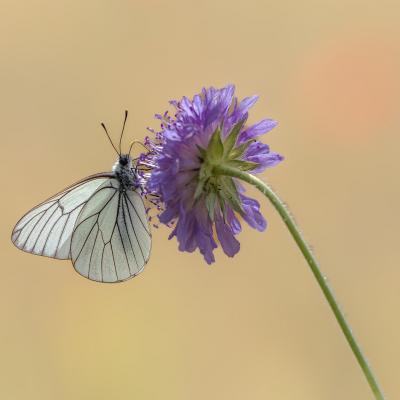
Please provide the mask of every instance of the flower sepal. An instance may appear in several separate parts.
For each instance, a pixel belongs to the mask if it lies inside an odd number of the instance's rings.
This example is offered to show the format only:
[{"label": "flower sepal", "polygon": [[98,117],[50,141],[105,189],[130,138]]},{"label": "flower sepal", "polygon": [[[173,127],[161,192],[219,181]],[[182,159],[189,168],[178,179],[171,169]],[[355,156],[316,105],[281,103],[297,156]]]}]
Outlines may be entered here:
[{"label": "flower sepal", "polygon": [[242,171],[250,171],[255,169],[260,165],[257,163],[247,161],[239,160],[231,160],[222,164],[230,167],[238,169]]},{"label": "flower sepal", "polygon": [[220,162],[224,157],[224,145],[221,138],[221,131],[220,127],[217,127],[210,139],[209,144],[207,148],[206,155],[206,160],[210,163]]},{"label": "flower sepal", "polygon": [[246,121],[246,118],[244,118],[234,125],[231,131],[223,143],[224,151],[225,158],[232,158],[232,152],[234,149],[240,132]]},{"label": "flower sepal", "polygon": [[[234,181],[231,177],[220,175],[222,176],[218,176],[218,180],[220,184],[218,188],[218,195],[220,202],[220,206],[222,202],[223,205],[228,204],[232,209],[238,213],[243,216],[244,212],[237,187]],[[224,216],[225,217],[224,207],[225,206],[221,206]]]},{"label": "flower sepal", "polygon": [[250,171],[255,169],[260,165],[257,163],[243,160],[239,158],[246,150],[254,140],[250,140],[236,147],[237,139],[246,120],[245,118],[235,124],[225,140],[223,141],[221,135],[223,128],[222,126],[218,126],[213,133],[206,150],[197,144],[201,166],[199,172],[198,179],[194,195],[194,200],[198,201],[203,198],[209,215],[211,220],[214,221],[216,207],[219,206],[225,219],[226,215],[226,205],[241,215],[245,214],[244,213],[241,200],[235,183],[233,179],[221,174],[217,171],[219,166],[228,166],[243,171]]}]

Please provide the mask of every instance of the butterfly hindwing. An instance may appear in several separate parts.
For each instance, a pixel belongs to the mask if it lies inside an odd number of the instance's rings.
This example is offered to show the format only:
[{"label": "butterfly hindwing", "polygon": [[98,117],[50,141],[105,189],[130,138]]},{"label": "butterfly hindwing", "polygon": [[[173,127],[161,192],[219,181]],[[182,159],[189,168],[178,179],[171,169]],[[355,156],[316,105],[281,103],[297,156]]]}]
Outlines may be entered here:
[{"label": "butterfly hindwing", "polygon": [[120,182],[116,179],[110,178],[101,185],[82,209],[77,219],[71,242],[71,258],[75,269],[82,275],[92,280],[103,282],[117,282],[126,280],[140,273],[150,257],[151,239],[145,209],[141,196],[134,190],[120,190]]},{"label": "butterfly hindwing", "polygon": [[32,209],[24,216],[20,220],[16,225],[12,233],[12,240],[16,247],[24,251],[35,254],[60,259],[70,259],[70,245],[72,233],[79,215],[88,200],[104,182],[109,181],[108,174],[98,174],[89,177],[71,186]]}]

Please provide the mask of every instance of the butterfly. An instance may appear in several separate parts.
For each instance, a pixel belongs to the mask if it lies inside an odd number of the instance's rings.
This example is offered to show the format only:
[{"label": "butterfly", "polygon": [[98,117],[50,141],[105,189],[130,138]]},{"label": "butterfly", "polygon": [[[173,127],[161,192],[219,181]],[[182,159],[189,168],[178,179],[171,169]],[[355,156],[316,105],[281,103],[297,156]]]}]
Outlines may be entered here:
[{"label": "butterfly", "polygon": [[101,124],[111,144],[119,156],[111,171],[92,175],[68,187],[32,209],[20,219],[14,228],[11,239],[16,247],[26,252],[58,259],[70,259],[76,271],[83,276],[91,280],[101,282],[120,282],[130,279],[141,272],[149,259],[151,248],[151,235],[145,207],[141,193],[140,177],[137,164],[130,155],[134,141],[131,145],[128,154],[121,154],[121,144],[128,113],[126,111],[119,143],[119,151],[114,145],[104,123]]}]

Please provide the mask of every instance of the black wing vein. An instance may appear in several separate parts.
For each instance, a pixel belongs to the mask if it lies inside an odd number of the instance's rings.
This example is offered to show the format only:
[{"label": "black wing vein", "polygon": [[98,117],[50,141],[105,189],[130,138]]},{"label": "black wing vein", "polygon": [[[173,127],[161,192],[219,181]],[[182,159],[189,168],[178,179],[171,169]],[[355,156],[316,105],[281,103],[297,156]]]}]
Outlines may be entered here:
[{"label": "black wing vein", "polygon": [[[105,183],[96,191],[83,208],[77,220],[71,243],[71,258],[75,268],[80,274],[94,280],[104,282],[117,282],[131,278],[141,271],[148,260],[151,246],[149,232],[143,221],[146,217],[145,209],[142,203],[142,209],[136,209],[128,196],[140,196],[137,192],[123,190],[116,179],[110,179],[110,183]],[[128,201],[130,202],[136,213],[133,219]],[[137,234],[138,227],[146,233]],[[134,197],[134,202],[141,205]],[[140,253],[142,260],[138,260]]]},{"label": "black wing vein", "polygon": [[109,181],[111,174],[104,173],[91,176],[75,184],[70,186],[63,191],[53,196],[35,207],[19,220],[12,233],[12,240],[15,245],[22,250],[39,255],[55,258],[64,259],[70,258],[69,246],[73,229],[76,221],[80,212],[86,203],[95,192],[105,181]]}]

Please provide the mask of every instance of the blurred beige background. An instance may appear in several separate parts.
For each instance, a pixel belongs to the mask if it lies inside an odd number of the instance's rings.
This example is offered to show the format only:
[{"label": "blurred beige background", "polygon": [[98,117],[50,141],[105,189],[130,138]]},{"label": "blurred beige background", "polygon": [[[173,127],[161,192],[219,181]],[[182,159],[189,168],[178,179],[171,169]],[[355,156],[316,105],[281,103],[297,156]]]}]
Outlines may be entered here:
[{"label": "blurred beige background", "polygon": [[155,230],[152,257],[144,273],[125,284],[103,285],[90,282],[75,273],[70,263],[28,255],[13,247],[9,238],[14,223],[31,207],[67,185],[91,173],[110,169],[115,156],[98,123],[104,120],[115,138],[119,133],[125,108],[129,109],[128,139],[143,139],[146,126],[158,127],[152,114],[166,110],[168,100],[197,92],[203,86],[236,83],[239,97],[258,93],[261,97],[249,120],[254,122],[266,116],[277,119],[281,124],[264,139],[287,158],[284,163],[263,175],[286,200],[319,259],[389,399],[400,398],[399,368],[400,342],[399,150],[399,118],[400,6],[397,1],[200,1],[1,1],[0,32],[0,82],[2,194],[1,198],[0,365],[0,398],[5,399],[136,399],[189,400],[296,399],[371,399],[370,391],[329,309],[296,246],[271,206],[257,194],[270,225],[264,235],[246,227],[240,236],[242,251],[232,260],[218,251],[215,265],[208,267],[199,254],[178,253],[176,241],[167,241],[168,229]]}]

